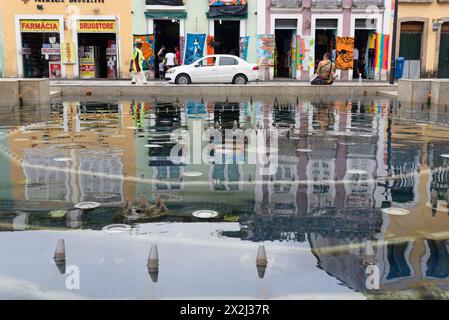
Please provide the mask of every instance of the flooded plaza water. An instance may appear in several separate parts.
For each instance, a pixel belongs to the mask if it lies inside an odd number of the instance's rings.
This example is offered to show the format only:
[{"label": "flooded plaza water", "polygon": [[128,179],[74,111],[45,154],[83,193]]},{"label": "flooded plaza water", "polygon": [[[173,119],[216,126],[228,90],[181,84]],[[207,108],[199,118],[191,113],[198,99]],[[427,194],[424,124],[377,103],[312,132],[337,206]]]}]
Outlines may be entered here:
[{"label": "flooded plaza water", "polygon": [[[0,299],[16,299],[309,299],[447,298],[449,289],[449,112],[446,107],[406,106],[378,97],[353,101],[344,99],[330,103],[305,101],[298,97],[205,98],[199,97],[173,99],[158,97],[145,100],[101,101],[57,100],[49,105],[3,108],[0,114]],[[157,272],[149,271],[147,262],[152,244],[157,244],[159,261]],[[55,263],[55,249],[62,238],[65,244],[65,261]],[[266,249],[267,265],[262,271],[256,262],[260,244]],[[82,202],[98,203],[99,207],[90,210],[75,208]],[[79,286],[71,287],[68,280],[75,270],[79,277]]]}]

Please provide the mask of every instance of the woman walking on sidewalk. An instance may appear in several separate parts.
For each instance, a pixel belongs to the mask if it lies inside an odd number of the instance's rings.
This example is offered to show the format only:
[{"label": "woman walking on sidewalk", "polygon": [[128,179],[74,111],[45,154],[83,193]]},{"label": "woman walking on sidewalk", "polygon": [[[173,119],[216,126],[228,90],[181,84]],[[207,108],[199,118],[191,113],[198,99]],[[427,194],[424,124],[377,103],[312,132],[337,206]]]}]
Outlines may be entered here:
[{"label": "woman walking on sidewalk", "polygon": [[134,50],[132,55],[132,59],[131,59],[129,72],[133,73],[132,74],[132,84],[136,84],[136,82],[139,84],[147,84],[147,80],[145,74],[143,70],[143,62],[145,59],[141,50],[141,49],[143,45],[142,40],[138,39],[136,41]]}]

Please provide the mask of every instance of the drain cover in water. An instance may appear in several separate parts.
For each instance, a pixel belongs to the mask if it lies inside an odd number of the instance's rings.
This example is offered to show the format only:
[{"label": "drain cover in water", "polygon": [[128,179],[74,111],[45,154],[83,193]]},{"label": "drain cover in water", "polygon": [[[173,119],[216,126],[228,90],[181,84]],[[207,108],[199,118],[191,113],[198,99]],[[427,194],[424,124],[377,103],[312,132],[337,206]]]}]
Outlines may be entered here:
[{"label": "drain cover in water", "polygon": [[162,147],[161,145],[153,144],[148,144],[144,145],[144,147],[149,148],[158,148]]},{"label": "drain cover in water", "polygon": [[88,209],[92,209],[96,208],[100,206],[100,204],[96,202],[81,202],[83,203],[79,203],[75,204],[75,208],[80,209],[86,210]]},{"label": "drain cover in water", "polygon": [[123,224],[111,224],[113,225],[109,225],[102,228],[103,231],[111,232],[112,233],[127,232],[131,230],[131,226]]},{"label": "drain cover in water", "polygon": [[185,172],[184,171],[183,176],[190,177],[197,177],[202,175],[202,173],[200,172]]},{"label": "drain cover in water", "polygon": [[367,171],[363,170],[359,170],[355,169],[353,170],[348,170],[347,172],[350,174],[357,174],[361,175],[363,174],[367,174]]},{"label": "drain cover in water", "polygon": [[218,212],[210,210],[198,210],[200,211],[196,211],[191,214],[195,217],[204,219],[213,218],[214,218],[218,216]]},{"label": "drain cover in water", "polygon": [[392,215],[401,216],[409,214],[409,211],[407,209],[399,208],[386,208],[382,209],[382,212],[386,214]]}]

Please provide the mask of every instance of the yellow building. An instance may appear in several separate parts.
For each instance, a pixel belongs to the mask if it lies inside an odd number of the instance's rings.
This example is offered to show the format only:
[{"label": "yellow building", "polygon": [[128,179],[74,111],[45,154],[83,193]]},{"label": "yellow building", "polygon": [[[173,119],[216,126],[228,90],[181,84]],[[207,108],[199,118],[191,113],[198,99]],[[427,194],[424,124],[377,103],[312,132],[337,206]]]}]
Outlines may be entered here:
[{"label": "yellow building", "polygon": [[409,78],[430,77],[449,78],[449,0],[399,0],[398,23],[397,56],[404,57],[406,61],[404,77]]},{"label": "yellow building", "polygon": [[132,50],[132,0],[92,0],[88,1],[74,0],[17,0],[13,1],[0,1],[1,27],[3,34],[4,60],[4,73],[6,77],[20,77],[81,78],[85,79],[94,78],[105,78],[114,79],[128,76],[129,60]]}]

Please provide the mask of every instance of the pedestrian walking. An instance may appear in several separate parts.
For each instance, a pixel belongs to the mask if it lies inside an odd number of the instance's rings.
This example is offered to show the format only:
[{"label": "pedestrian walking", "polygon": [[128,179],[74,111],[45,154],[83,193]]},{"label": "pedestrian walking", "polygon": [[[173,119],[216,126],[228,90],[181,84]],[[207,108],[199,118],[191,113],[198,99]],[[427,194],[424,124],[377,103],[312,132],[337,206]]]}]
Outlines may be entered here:
[{"label": "pedestrian walking", "polygon": [[145,74],[143,70],[143,62],[145,59],[141,50],[143,44],[141,40],[137,39],[135,43],[135,47],[133,51],[132,58],[130,62],[130,67],[129,72],[133,73],[132,74],[132,84],[136,84],[136,82],[139,84],[147,84],[147,80]]}]

